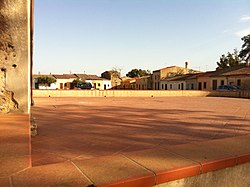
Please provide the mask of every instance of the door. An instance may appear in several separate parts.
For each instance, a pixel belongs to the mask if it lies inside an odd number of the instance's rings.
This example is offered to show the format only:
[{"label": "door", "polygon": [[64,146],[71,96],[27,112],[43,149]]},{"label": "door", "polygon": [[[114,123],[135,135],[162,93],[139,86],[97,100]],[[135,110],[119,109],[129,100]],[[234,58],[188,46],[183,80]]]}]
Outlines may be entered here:
[{"label": "door", "polygon": [[217,88],[217,80],[213,80],[212,85],[213,90],[216,90]]},{"label": "door", "polygon": [[198,90],[202,90],[202,83],[200,81],[198,84]]}]

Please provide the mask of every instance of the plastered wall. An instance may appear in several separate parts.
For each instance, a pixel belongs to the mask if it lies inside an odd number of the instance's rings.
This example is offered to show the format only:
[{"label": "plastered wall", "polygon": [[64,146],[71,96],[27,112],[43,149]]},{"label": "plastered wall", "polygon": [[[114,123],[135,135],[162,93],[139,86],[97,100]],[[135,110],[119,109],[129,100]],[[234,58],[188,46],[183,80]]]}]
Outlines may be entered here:
[{"label": "plastered wall", "polygon": [[11,113],[15,112],[22,113],[29,113],[30,99],[30,35],[30,18],[31,4],[30,0],[0,0],[0,113]]}]

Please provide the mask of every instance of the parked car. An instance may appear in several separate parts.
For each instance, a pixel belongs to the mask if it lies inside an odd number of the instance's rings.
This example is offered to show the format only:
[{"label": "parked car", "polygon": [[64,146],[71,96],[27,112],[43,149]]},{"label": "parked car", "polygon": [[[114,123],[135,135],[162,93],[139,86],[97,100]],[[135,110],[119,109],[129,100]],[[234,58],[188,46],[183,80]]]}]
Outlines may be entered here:
[{"label": "parked car", "polygon": [[92,89],[92,84],[88,82],[78,82],[76,87],[78,88],[76,89]]},{"label": "parked car", "polygon": [[230,85],[223,85],[219,86],[216,90],[221,91],[236,91],[240,90],[240,88],[236,86]]}]

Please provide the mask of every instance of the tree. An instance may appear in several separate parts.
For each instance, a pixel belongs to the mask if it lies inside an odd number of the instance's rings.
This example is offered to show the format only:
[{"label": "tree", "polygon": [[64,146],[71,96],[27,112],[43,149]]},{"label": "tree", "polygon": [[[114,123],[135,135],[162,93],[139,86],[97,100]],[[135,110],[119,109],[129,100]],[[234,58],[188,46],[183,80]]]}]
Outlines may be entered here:
[{"label": "tree", "polygon": [[37,83],[43,86],[50,86],[51,84],[56,82],[56,79],[50,76],[41,76],[37,78]]},{"label": "tree", "polygon": [[116,78],[122,79],[121,78],[121,71],[122,69],[118,67],[113,67],[111,71],[110,70],[111,76],[111,77]]},{"label": "tree", "polygon": [[249,56],[250,58],[250,34],[246,36],[245,36],[242,38],[241,39],[244,43],[243,42],[242,48],[239,54],[239,57],[243,59],[244,60],[246,60]]},{"label": "tree", "polygon": [[78,87],[76,86],[80,83],[84,83],[86,81],[80,78],[77,78],[72,81],[72,85],[75,87]]},{"label": "tree", "polygon": [[227,55],[223,54],[220,58],[220,60],[221,61],[217,62],[218,67],[220,68],[231,67],[236,66],[242,63],[240,62],[242,61],[240,57],[239,58],[239,53],[237,49],[236,50],[235,48],[233,53],[228,52]]},{"label": "tree", "polygon": [[133,78],[136,77],[140,77],[149,75],[152,73],[148,70],[136,69],[132,69],[131,71],[126,74],[126,76]]}]

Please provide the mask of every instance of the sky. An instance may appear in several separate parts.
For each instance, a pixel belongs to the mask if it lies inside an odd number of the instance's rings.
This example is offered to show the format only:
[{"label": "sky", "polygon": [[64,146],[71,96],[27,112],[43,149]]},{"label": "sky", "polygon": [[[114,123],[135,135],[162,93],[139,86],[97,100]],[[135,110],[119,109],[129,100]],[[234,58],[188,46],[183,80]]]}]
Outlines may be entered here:
[{"label": "sky", "polygon": [[120,69],[123,75],[135,68],[153,71],[162,68],[175,65],[183,67],[186,61],[189,63],[189,68],[204,71],[215,70],[216,64],[222,54],[233,51],[236,47],[239,51],[243,43],[241,39],[244,35],[250,34],[250,0],[244,0],[142,0],[35,0],[35,22],[34,45],[34,73],[50,73],[54,74],[59,73],[78,73],[95,74],[100,76],[102,72],[115,68]]}]

